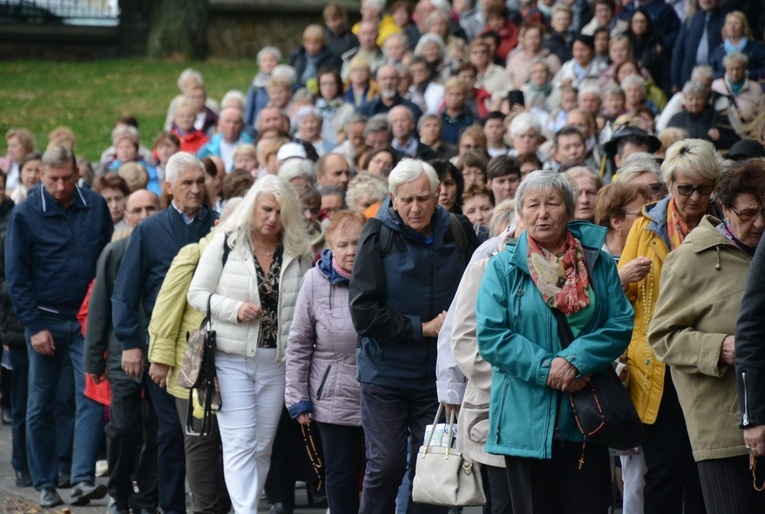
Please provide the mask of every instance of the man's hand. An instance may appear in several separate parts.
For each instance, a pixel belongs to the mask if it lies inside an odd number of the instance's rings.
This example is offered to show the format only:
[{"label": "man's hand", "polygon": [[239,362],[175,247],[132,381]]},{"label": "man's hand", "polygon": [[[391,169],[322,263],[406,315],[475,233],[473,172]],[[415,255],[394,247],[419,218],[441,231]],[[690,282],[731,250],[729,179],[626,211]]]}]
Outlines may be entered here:
[{"label": "man's hand", "polygon": [[735,335],[727,335],[723,341],[723,342],[719,359],[719,362],[725,365],[734,366],[735,354]]},{"label": "man's hand", "polygon": [[[552,361],[549,374],[548,375],[547,385],[552,388],[566,392],[576,392],[571,390],[572,383],[578,373],[577,369],[562,357],[555,357]],[[581,389],[584,385],[581,385],[577,390]]]},{"label": "man's hand", "polygon": [[38,353],[45,356],[53,356],[55,352],[55,343],[51,334],[48,330],[43,330],[31,336],[31,344],[34,350]]},{"label": "man's hand", "polygon": [[422,324],[422,337],[437,337],[440,331],[445,319],[447,312],[443,311],[434,318],[428,322]]},{"label": "man's hand", "polygon": [[149,375],[152,380],[161,388],[166,388],[166,382],[170,367],[166,365],[158,363],[151,363],[149,370]]},{"label": "man's hand", "polygon": [[88,376],[92,379],[95,384],[99,384],[105,381],[106,378],[105,373],[95,374],[97,373],[87,373]]},{"label": "man's hand", "polygon": [[761,456],[765,455],[765,425],[759,425],[749,428],[745,428],[743,432],[744,440],[746,447],[756,456]]},{"label": "man's hand", "polygon": [[127,375],[133,379],[140,380],[144,370],[144,362],[141,348],[135,348],[133,349],[123,350],[121,362],[122,368]]}]

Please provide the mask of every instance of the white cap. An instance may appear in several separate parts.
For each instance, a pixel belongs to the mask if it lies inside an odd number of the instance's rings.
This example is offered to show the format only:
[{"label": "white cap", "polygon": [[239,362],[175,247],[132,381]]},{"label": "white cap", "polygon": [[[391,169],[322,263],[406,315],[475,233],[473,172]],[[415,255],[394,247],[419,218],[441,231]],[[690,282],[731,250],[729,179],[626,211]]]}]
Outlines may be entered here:
[{"label": "white cap", "polygon": [[307,154],[305,148],[299,143],[290,142],[285,144],[280,147],[277,153],[277,162],[282,162],[292,158],[296,158],[307,159]]}]

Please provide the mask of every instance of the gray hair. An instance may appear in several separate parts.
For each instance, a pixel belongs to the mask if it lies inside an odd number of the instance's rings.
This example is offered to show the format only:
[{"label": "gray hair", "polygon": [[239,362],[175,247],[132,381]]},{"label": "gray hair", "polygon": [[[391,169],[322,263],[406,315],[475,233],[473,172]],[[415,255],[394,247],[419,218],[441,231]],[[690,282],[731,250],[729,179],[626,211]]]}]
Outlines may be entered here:
[{"label": "gray hair", "polygon": [[516,217],[516,205],[514,199],[506,199],[496,205],[492,211],[492,213],[489,230],[491,238],[498,236],[514,222]]},{"label": "gray hair", "polygon": [[226,92],[221,101],[220,105],[221,111],[227,107],[227,103],[233,100],[238,101],[243,108],[246,104],[246,97],[241,91],[237,90],[230,90]]},{"label": "gray hair", "polygon": [[376,10],[382,13],[385,7],[385,0],[362,0],[361,5],[366,4]]},{"label": "gray hair", "polygon": [[41,157],[41,164],[44,169],[48,167],[55,168],[63,168],[70,164],[73,170],[77,170],[76,158],[73,151],[64,146],[57,145],[48,148]]},{"label": "gray hair", "polygon": [[529,64],[528,68],[530,71],[532,67],[537,64],[542,64],[546,69],[548,73],[548,75],[552,75],[552,72],[549,63],[544,59],[540,57],[536,57],[532,59],[532,60]]},{"label": "gray hair", "polygon": [[604,101],[607,97],[612,96],[619,96],[624,98],[624,92],[620,86],[613,82],[609,82],[603,89],[601,95],[601,101]]},{"label": "gray hair", "polygon": [[523,205],[526,197],[533,192],[546,192],[554,189],[561,193],[564,198],[566,209],[569,219],[573,219],[575,213],[576,203],[575,193],[571,185],[563,175],[551,170],[538,170],[529,174],[520,184],[516,192],[515,199],[516,214],[523,220]]},{"label": "gray hair", "polygon": [[390,138],[391,132],[391,127],[386,114],[378,114],[368,119],[365,126],[363,134],[366,139],[367,134],[374,133],[387,132]]},{"label": "gray hair", "polygon": [[394,33],[387,37],[384,44],[387,44],[388,41],[396,40],[397,39],[404,43],[404,44],[408,51],[410,49],[408,36],[404,33]]},{"label": "gray hair", "polygon": [[178,78],[177,83],[178,88],[182,90],[182,85],[185,80],[189,78],[194,78],[198,85],[204,85],[204,80],[202,74],[196,70],[192,68],[187,68],[182,71]]},{"label": "gray hair", "polygon": [[638,165],[656,174],[657,178],[661,176],[661,171],[659,163],[653,154],[646,152],[634,152],[627,157],[624,162],[624,166],[633,165]]},{"label": "gray hair", "polygon": [[305,224],[300,209],[299,197],[293,186],[287,181],[273,175],[268,175],[257,180],[247,193],[239,207],[229,219],[222,223],[217,230],[230,234],[228,242],[232,250],[236,245],[244,248],[254,228],[253,212],[260,194],[273,194],[281,208],[281,218],[283,227],[282,242],[286,251],[294,255],[302,256],[307,255],[310,250]]},{"label": "gray hair", "polygon": [[695,80],[691,80],[686,82],[682,90],[683,95],[696,95],[700,94],[704,96],[708,96],[711,90],[703,83],[699,81]]},{"label": "gray hair", "polygon": [[[445,50],[445,44],[441,37],[435,34],[429,33],[424,33],[420,38],[417,44],[414,49],[414,55],[421,55],[423,51],[425,46],[432,43],[437,45],[439,49],[439,56],[443,57]],[[439,11],[434,11],[431,16],[437,12]],[[430,16],[427,18],[430,19]]]},{"label": "gray hair", "polygon": [[528,112],[524,112],[514,117],[510,125],[510,133],[512,137],[518,137],[532,129],[538,136],[542,134],[542,127],[537,117]]},{"label": "gray hair", "polygon": [[323,120],[321,113],[318,108],[317,108],[312,105],[305,105],[299,109],[295,115],[295,123],[299,123],[305,118],[310,116],[314,116],[318,120],[320,125],[322,124]]},{"label": "gray hair", "polygon": [[638,163],[633,163],[622,166],[618,171],[618,174],[614,180],[615,183],[629,183],[633,180],[645,174],[654,174],[657,180],[661,181],[660,171],[657,164],[652,165],[658,169],[653,169],[646,165],[648,161],[641,161]]},{"label": "gray hair", "polygon": [[727,69],[728,65],[732,62],[737,62],[745,67],[743,68],[748,68],[749,64],[749,59],[747,55],[741,52],[736,51],[728,54],[723,58],[723,66]]},{"label": "gray hair", "polygon": [[417,130],[420,131],[425,122],[433,120],[437,121],[440,127],[442,128],[443,124],[442,120],[438,115],[430,113],[424,113],[420,118],[417,123]]},{"label": "gray hair", "polygon": [[291,158],[285,161],[280,167],[278,171],[278,177],[286,181],[290,181],[296,178],[304,178],[308,179],[310,183],[313,183],[315,178],[313,164],[309,159]]},{"label": "gray hair", "polygon": [[290,86],[294,85],[298,79],[297,74],[295,68],[289,65],[285,64],[279,64],[272,69],[271,78],[277,78],[282,79],[289,82]]},{"label": "gray hair", "polygon": [[583,88],[577,92],[577,101],[580,101],[585,94],[595,94],[599,99],[601,95],[600,87],[592,85]]},{"label": "gray hair", "polygon": [[384,200],[388,193],[388,186],[382,178],[365,171],[352,179],[349,183],[345,198],[347,207],[354,211],[356,202],[363,199],[369,199],[375,202]]},{"label": "gray hair", "polygon": [[670,187],[675,181],[675,173],[679,170],[697,180],[710,180],[716,183],[722,170],[722,158],[711,142],[700,139],[685,139],[672,144],[665,153],[665,159],[661,167],[664,182]]},{"label": "gray hair", "polygon": [[169,158],[165,171],[165,181],[174,184],[178,179],[181,172],[190,169],[198,168],[204,175],[205,171],[203,163],[195,156],[186,152],[177,152]]},{"label": "gray hair", "polygon": [[440,181],[434,168],[426,162],[415,159],[406,158],[401,160],[391,172],[388,178],[389,191],[394,197],[397,196],[397,189],[401,186],[413,180],[417,179],[424,173],[428,178],[431,185],[431,191],[434,195],[440,185]]},{"label": "gray hair", "polygon": [[448,22],[449,20],[448,10],[436,9],[425,18],[424,23],[424,28],[426,32],[430,30],[430,26],[434,19],[440,18]]},{"label": "gray hair", "polygon": [[277,47],[273,46],[266,46],[261,49],[257,54],[256,59],[259,64],[261,58],[267,54],[270,54],[274,56],[278,62],[282,60],[282,53]]},{"label": "gray hair", "polygon": [[713,68],[709,65],[698,65],[693,67],[691,75],[691,80],[708,80],[710,83],[714,77],[714,72]]},{"label": "gray hair", "polygon": [[357,123],[363,123],[366,125],[368,119],[365,115],[358,113],[354,113],[345,123],[344,128],[347,133],[349,126]]},{"label": "gray hair", "polygon": [[632,85],[638,85],[643,93],[644,99],[646,95],[646,82],[644,78],[636,74],[631,74],[626,77],[622,80],[621,85],[622,89],[626,90],[627,86]]}]

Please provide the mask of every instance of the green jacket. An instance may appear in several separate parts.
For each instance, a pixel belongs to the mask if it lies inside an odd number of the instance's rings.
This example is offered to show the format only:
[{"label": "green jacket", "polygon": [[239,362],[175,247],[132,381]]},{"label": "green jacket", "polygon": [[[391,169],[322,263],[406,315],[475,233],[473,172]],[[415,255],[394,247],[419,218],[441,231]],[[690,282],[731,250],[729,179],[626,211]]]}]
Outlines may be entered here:
[{"label": "green jacket", "polygon": [[685,418],[695,460],[717,459],[747,454],[739,424],[741,417],[737,396],[735,370],[719,362],[722,344],[726,336],[734,333],[751,258],[746,252],[731,244],[716,228],[722,222],[711,216],[705,216],[697,228],[693,230],[681,245],[666,258],[661,276],[661,287],[648,334],[648,340],[657,357],[670,367],[673,380]]},{"label": "green jacket", "polygon": [[517,245],[492,258],[485,273],[476,305],[478,346],[481,356],[493,366],[489,419],[491,425],[485,449],[490,453],[541,459],[551,459],[554,432],[557,419],[561,438],[568,441],[582,441],[567,397],[546,385],[552,359],[557,356],[566,359],[584,376],[604,369],[626,349],[632,332],[634,312],[621,287],[613,258],[600,249],[605,241],[606,229],[586,222],[570,222],[568,228],[583,245],[590,272],[591,291],[595,296],[594,312],[589,322],[567,348],[561,349],[555,317],[534,284],[527,265],[528,240],[525,231],[519,239]]}]

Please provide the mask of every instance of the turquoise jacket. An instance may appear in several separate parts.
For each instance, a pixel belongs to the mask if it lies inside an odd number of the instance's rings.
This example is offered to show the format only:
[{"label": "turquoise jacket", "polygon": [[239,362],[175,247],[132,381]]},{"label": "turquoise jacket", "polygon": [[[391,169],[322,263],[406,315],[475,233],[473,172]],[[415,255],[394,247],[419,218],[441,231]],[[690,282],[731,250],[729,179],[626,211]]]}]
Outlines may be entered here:
[{"label": "turquoise jacket", "polygon": [[478,346],[481,356],[493,366],[490,408],[490,430],[485,450],[490,453],[541,459],[550,459],[556,424],[561,438],[567,441],[583,441],[582,437],[576,426],[568,396],[546,386],[551,362],[554,357],[562,357],[575,366],[582,377],[604,369],[625,350],[629,343],[633,326],[633,310],[622,289],[613,258],[601,250],[606,236],[606,229],[586,222],[569,222],[569,230],[583,245],[590,275],[591,291],[595,296],[594,311],[589,322],[567,348],[562,349],[553,312],[544,302],[533,281],[527,265],[527,234],[523,233],[515,246],[493,257],[489,263],[481,287],[476,305]]}]

